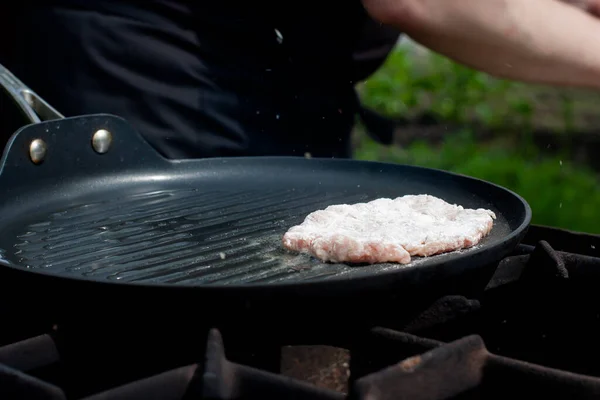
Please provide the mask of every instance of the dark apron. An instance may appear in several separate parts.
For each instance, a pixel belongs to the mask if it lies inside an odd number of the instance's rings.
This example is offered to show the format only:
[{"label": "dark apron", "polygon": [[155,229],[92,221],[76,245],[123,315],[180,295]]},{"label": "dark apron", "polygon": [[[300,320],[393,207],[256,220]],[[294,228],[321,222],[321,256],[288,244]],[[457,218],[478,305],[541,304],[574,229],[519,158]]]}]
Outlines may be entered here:
[{"label": "dark apron", "polygon": [[[94,113],[110,113],[125,117],[160,153],[169,158],[183,158],[267,155],[303,155],[308,153],[316,157],[351,157],[350,135],[356,116],[361,110],[353,87],[359,73],[353,65],[353,55],[367,17],[358,0],[331,1],[325,6],[315,1],[306,1],[294,6],[285,1],[276,6],[244,1],[193,2],[175,1],[147,1],[72,0],[47,2],[44,6],[23,3],[21,8],[12,11],[3,36],[12,36],[11,47],[0,50],[0,62],[66,116]],[[15,35],[9,30],[18,28],[19,35]]]}]

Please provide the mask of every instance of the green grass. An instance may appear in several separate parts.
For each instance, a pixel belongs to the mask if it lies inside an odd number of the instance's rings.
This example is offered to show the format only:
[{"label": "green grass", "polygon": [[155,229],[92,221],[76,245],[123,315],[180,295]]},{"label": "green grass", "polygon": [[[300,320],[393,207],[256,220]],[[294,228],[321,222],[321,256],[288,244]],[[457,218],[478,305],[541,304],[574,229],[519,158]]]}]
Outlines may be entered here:
[{"label": "green grass", "polygon": [[[423,166],[461,173],[493,182],[517,192],[529,202],[533,211],[533,223],[600,234],[600,179],[597,173],[584,166],[572,164],[568,155],[548,155],[533,146],[528,132],[542,124],[548,124],[558,134],[569,134],[581,125],[578,110],[589,110],[590,101],[600,99],[599,94],[586,94],[582,97],[582,92],[555,89],[516,83],[492,78],[433,54],[418,59],[401,49],[391,54],[383,67],[360,88],[362,100],[369,106],[387,115],[411,119],[425,111],[436,115],[442,122],[465,127],[464,131],[448,132],[443,143],[439,145],[418,141],[403,149],[378,145],[363,134],[360,138],[356,158]],[[516,132],[507,141],[505,136],[479,143],[471,128],[475,122],[491,130]]]},{"label": "green grass", "polygon": [[391,148],[384,148],[366,137],[362,137],[356,153],[357,159],[381,161],[422,166],[460,173],[489,181],[511,189],[525,198],[533,209],[533,223],[592,233],[600,233],[600,214],[598,210],[600,203],[600,182],[593,172],[579,166],[575,167],[568,161],[557,157],[531,156],[531,148],[526,156],[497,143],[478,144],[467,131],[451,136],[438,147],[422,141],[413,142],[407,149]]}]

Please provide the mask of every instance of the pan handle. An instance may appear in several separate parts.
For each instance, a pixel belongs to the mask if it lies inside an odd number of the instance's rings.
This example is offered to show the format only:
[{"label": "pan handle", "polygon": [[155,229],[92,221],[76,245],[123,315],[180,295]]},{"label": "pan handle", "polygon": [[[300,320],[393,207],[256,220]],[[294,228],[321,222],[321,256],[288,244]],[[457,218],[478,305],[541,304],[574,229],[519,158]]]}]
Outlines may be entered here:
[{"label": "pan handle", "polygon": [[65,117],[28,87],[9,71],[7,68],[0,64],[0,85],[8,94],[13,100],[27,119],[32,123],[38,123],[50,120],[62,119]]},{"label": "pan handle", "polygon": [[72,179],[100,174],[110,174],[119,173],[123,176],[142,170],[148,172],[166,165],[172,164],[152,147],[127,121],[117,116],[106,114],[97,114],[66,118],[23,83],[6,68],[0,64],[0,88],[5,90],[31,124],[17,130],[9,139],[0,160],[0,197],[11,190],[44,179]]},{"label": "pan handle", "polygon": [[94,178],[100,183],[109,176],[114,177],[114,182],[127,182],[139,179],[153,181],[165,176],[165,171],[176,163],[163,157],[124,119],[110,114],[94,114],[89,115],[59,119],[24,126],[12,135],[5,148],[0,163],[0,208],[4,197],[9,193],[30,189],[39,185],[54,190],[60,190],[61,186],[69,182],[84,181],[91,182],[88,187],[95,187]]}]

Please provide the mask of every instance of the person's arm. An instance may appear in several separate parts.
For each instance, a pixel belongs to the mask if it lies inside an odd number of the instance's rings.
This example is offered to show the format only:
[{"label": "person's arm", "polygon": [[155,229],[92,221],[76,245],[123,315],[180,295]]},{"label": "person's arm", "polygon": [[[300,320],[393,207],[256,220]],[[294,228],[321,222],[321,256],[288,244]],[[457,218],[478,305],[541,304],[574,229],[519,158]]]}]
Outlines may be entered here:
[{"label": "person's arm", "polygon": [[429,48],[458,62],[498,77],[536,83],[567,85],[600,89],[600,20],[576,7],[556,0],[363,0],[364,6],[371,15],[383,23],[400,28],[416,41]]},{"label": "person's arm", "polygon": [[585,11],[598,17],[600,17],[600,0],[559,0],[561,1],[575,6]]}]

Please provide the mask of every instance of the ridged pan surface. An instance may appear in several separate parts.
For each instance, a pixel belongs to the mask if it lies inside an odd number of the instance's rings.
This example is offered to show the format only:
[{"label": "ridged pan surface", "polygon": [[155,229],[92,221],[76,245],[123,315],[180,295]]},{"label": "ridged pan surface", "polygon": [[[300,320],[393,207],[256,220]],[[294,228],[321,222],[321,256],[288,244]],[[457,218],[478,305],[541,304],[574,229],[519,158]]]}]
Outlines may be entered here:
[{"label": "ridged pan surface", "polygon": [[[104,157],[91,167],[77,168],[73,165],[22,167],[24,184],[10,192],[1,204],[0,261],[11,267],[41,273],[89,280],[122,283],[196,286],[200,285],[279,284],[341,279],[383,274],[464,259],[465,263],[517,237],[529,223],[530,213],[527,204],[514,193],[482,181],[438,171],[406,166],[352,161],[291,158],[254,158],[202,160],[175,162],[152,156],[135,166],[123,165],[123,153]],[[332,204],[364,202],[383,197],[391,198],[407,194],[430,194],[469,208],[489,208],[498,215],[490,235],[474,248],[427,258],[415,258],[409,265],[385,264],[362,266],[322,263],[312,257],[290,253],[282,248],[281,237],[290,227],[303,221],[307,214]],[[53,173],[28,184],[38,168],[49,168]],[[35,137],[35,132],[20,132],[23,140]],[[95,157],[85,149],[81,157]],[[111,158],[120,168],[110,168]],[[24,160],[14,158],[15,166]],[[57,173],[69,176],[53,178]]]}]

